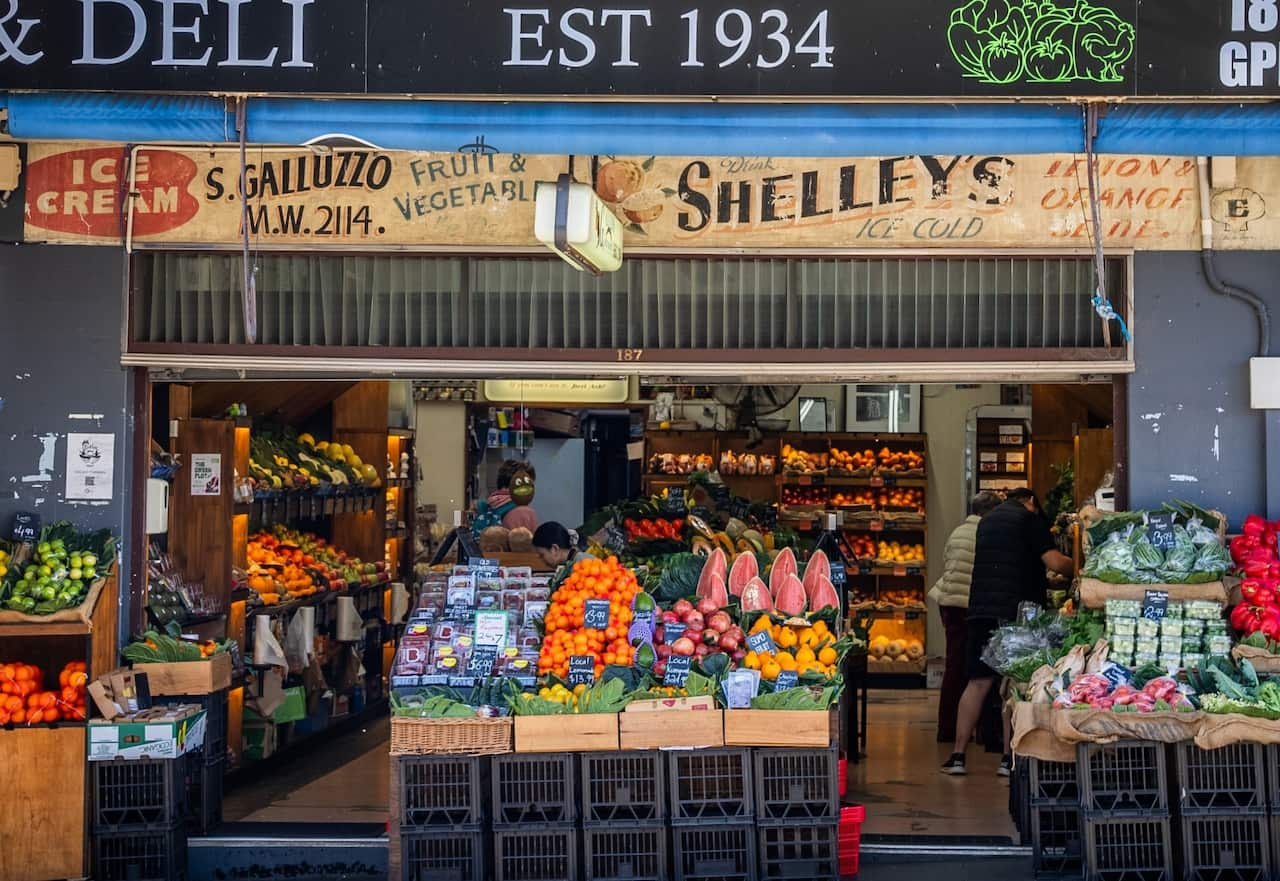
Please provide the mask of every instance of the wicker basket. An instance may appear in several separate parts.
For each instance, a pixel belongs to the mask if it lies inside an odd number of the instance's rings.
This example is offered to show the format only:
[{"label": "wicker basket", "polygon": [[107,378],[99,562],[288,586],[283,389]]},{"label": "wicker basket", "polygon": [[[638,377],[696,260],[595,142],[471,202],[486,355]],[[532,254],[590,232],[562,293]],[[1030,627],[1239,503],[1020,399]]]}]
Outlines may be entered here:
[{"label": "wicker basket", "polygon": [[390,754],[397,755],[460,754],[485,755],[510,753],[513,749],[513,721],[508,718],[465,718],[423,719],[392,716]]}]

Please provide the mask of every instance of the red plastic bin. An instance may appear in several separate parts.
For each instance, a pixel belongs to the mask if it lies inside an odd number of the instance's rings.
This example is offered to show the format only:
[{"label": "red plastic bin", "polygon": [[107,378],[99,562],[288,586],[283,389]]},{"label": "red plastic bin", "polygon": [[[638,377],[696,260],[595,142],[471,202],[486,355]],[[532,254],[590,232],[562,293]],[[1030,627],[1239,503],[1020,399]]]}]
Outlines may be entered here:
[{"label": "red plastic bin", "polygon": [[860,833],[862,823],[865,821],[865,809],[862,805],[841,808],[839,831],[839,870],[842,877],[857,876],[859,869]]},{"label": "red plastic bin", "polygon": [[839,773],[838,790],[839,796],[842,801],[845,796],[847,788],[847,759],[841,757],[838,761],[838,775]]}]

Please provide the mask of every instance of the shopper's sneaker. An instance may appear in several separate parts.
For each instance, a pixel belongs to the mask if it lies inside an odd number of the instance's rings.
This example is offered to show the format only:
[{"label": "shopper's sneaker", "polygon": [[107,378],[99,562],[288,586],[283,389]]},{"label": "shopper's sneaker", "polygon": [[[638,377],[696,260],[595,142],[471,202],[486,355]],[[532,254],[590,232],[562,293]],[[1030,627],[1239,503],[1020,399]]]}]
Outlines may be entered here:
[{"label": "shopper's sneaker", "polygon": [[954,753],[940,769],[942,773],[953,776],[962,776],[966,775],[965,757],[963,753]]},{"label": "shopper's sneaker", "polygon": [[1010,755],[1006,754],[1002,756],[996,775],[1003,778],[1011,778],[1013,761]]}]

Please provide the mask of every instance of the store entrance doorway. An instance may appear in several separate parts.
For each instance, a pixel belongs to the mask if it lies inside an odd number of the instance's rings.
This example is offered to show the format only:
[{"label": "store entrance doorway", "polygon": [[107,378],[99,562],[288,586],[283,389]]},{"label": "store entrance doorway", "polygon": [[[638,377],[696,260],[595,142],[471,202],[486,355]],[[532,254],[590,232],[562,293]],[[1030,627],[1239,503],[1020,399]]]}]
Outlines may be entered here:
[{"label": "store entrance doorway", "polygon": [[[973,494],[1028,485],[1040,495],[1071,553],[1070,514],[1109,486],[1118,461],[1113,426],[1123,423],[1109,379],[1072,383],[804,383],[774,411],[743,427],[732,404],[760,387],[681,382],[632,375],[624,401],[604,404],[545,398],[515,403],[485,400],[483,380],[319,380],[297,378],[152,383],[152,422],[158,455],[195,452],[192,430],[169,435],[172,419],[191,419],[190,429],[211,430],[226,422],[228,480],[254,476],[271,454],[263,439],[310,435],[313,442],[351,446],[359,468],[376,460],[385,479],[365,509],[265,507],[250,494],[232,504],[225,548],[173,529],[159,548],[185,564],[214,550],[244,562],[245,584],[232,594],[225,626],[242,628],[247,675],[253,676],[258,617],[285,618],[258,608],[248,572],[255,537],[289,530],[288,543],[305,534],[379,568],[358,616],[365,627],[357,641],[337,639],[338,616],[320,615],[312,635],[329,695],[313,706],[304,670],[287,674],[280,685],[309,695],[285,733],[264,718],[253,685],[239,679],[239,728],[229,762],[221,837],[273,828],[382,834],[390,805],[387,702],[398,630],[389,583],[404,583],[408,596],[460,513],[497,493],[498,466],[509,460],[538,462],[533,511],[564,511],[554,499],[572,495],[581,514],[566,526],[587,533],[596,510],[631,498],[654,497],[710,471],[734,499],[744,499],[805,554],[820,533],[825,511],[843,515],[839,531],[848,559],[848,616],[864,628],[867,655],[860,681],[846,683],[848,703],[867,705],[843,731],[849,761],[847,799],[867,805],[867,837],[907,835],[1019,840],[995,753],[974,745],[968,779],[948,779],[937,772],[950,748],[938,740],[940,687],[948,651],[937,604],[928,594],[943,569],[948,535],[963,519]],[[354,682],[334,659],[354,645],[360,658]],[[560,467],[577,444],[575,465]]]}]

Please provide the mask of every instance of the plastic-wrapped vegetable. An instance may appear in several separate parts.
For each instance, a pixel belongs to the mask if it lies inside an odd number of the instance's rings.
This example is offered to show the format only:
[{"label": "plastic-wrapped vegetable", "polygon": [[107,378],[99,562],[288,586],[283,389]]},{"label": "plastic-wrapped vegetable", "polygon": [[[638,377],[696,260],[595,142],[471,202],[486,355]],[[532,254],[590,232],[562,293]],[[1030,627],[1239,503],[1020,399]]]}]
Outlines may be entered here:
[{"label": "plastic-wrapped vegetable", "polygon": [[1164,556],[1161,551],[1152,544],[1145,533],[1141,533],[1139,539],[1133,546],[1133,560],[1137,569],[1154,571],[1160,569],[1164,561]]}]

